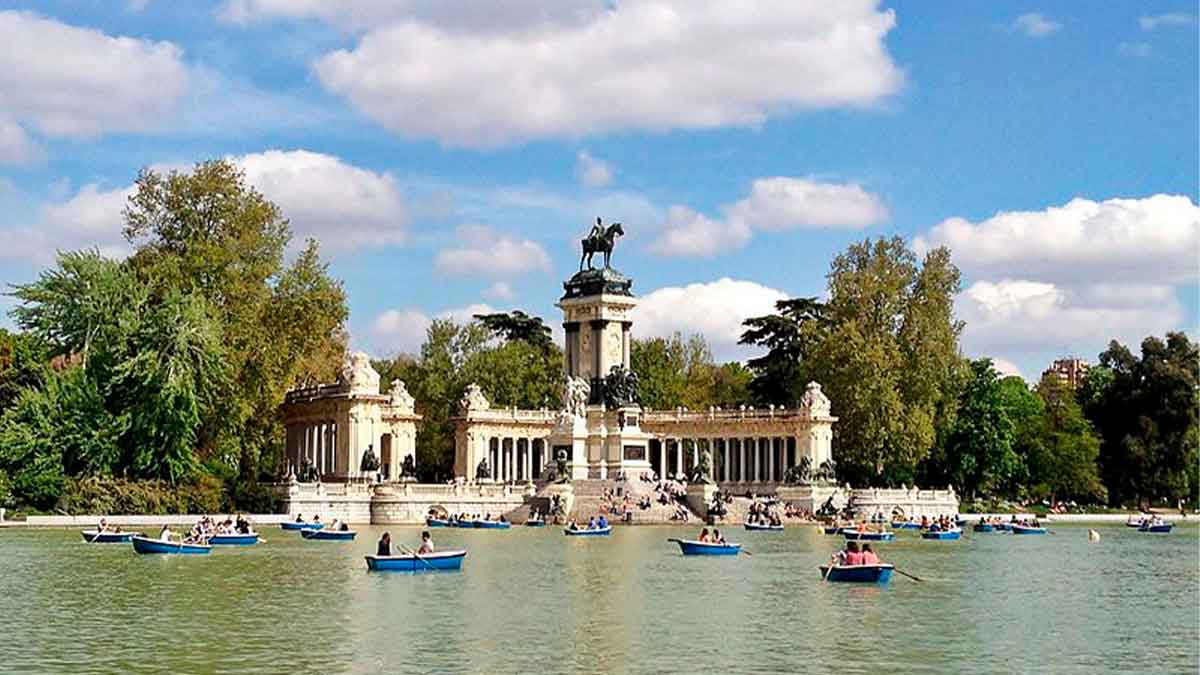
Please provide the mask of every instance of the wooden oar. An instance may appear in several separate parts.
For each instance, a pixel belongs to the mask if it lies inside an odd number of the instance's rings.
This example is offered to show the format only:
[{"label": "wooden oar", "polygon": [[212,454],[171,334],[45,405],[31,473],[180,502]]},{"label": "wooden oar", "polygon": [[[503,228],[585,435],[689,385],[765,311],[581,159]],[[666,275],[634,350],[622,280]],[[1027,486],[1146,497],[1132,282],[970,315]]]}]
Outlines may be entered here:
[{"label": "wooden oar", "polygon": [[827,582],[830,574],[835,565],[831,560],[827,567],[827,569],[823,578],[823,582]]},{"label": "wooden oar", "polygon": [[898,573],[915,581],[920,582],[924,582],[924,580],[893,566],[893,570]]},{"label": "wooden oar", "polygon": [[430,570],[436,569],[429,562],[422,557],[420,555],[417,551],[409,548],[401,544],[397,545],[407,554],[412,555],[423,562]]}]

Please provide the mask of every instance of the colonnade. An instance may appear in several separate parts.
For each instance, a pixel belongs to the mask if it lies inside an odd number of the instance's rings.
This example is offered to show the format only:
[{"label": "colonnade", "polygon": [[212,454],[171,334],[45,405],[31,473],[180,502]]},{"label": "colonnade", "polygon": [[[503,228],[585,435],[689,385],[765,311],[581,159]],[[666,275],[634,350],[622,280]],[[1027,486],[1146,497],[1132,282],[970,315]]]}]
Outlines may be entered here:
[{"label": "colonnade", "polygon": [[661,476],[690,475],[693,467],[698,464],[701,453],[707,448],[711,454],[713,478],[718,482],[759,483],[782,482],[788,470],[799,463],[800,440],[793,436],[741,437],[667,437],[658,438],[658,451],[651,450],[653,459],[657,459],[656,472]]},{"label": "colonnade", "polygon": [[541,474],[548,460],[547,453],[547,445],[545,439],[539,438],[534,439],[523,437],[493,437],[486,438],[487,458],[492,480],[503,482],[532,480]]},{"label": "colonnade", "polygon": [[339,425],[331,420],[287,425],[287,455],[294,471],[298,473],[306,460],[310,461],[321,476],[336,473],[336,451],[338,439]]}]

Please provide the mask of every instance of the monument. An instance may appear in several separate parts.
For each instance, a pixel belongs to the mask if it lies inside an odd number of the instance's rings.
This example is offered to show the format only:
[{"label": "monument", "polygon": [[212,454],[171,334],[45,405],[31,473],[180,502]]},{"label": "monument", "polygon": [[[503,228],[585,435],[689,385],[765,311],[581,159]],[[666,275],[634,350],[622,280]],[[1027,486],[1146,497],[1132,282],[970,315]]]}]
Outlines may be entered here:
[{"label": "monument", "polygon": [[[565,469],[570,479],[615,478],[622,471],[635,475],[651,469],[648,457],[649,435],[640,429],[641,409],[637,394],[637,376],[630,370],[631,312],[636,305],[631,280],[611,267],[611,257],[615,242],[624,232],[620,222],[605,227],[598,217],[591,234],[583,240],[580,270],[564,283],[564,294],[557,304],[564,316],[564,379],[561,406],[548,440],[554,457],[565,460]],[[597,252],[604,255],[604,266],[596,269],[592,258]]]}]

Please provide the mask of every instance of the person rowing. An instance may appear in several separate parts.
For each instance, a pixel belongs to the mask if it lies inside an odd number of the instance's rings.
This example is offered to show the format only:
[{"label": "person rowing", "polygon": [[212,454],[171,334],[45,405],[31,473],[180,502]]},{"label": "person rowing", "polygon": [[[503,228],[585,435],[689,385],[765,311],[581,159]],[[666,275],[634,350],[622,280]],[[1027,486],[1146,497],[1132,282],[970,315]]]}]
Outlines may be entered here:
[{"label": "person rowing", "polygon": [[423,531],[421,536],[422,540],[421,544],[417,551],[418,555],[434,553],[434,547],[431,536],[428,530]]},{"label": "person rowing", "polygon": [[712,537],[711,541],[714,543],[723,545],[727,544],[725,538],[720,534],[719,530],[714,528]]},{"label": "person rowing", "polygon": [[298,513],[294,522],[299,523],[305,523],[305,521],[302,514]]},{"label": "person rowing", "polygon": [[106,518],[102,517],[99,522],[98,526],[96,528],[97,535],[107,532],[109,529],[108,524]]},{"label": "person rowing", "polygon": [[164,524],[161,529],[159,535],[159,540],[165,542],[171,542],[172,538],[172,534],[168,524]]},{"label": "person rowing", "polygon": [[869,543],[862,546],[862,565],[879,565],[881,562],[877,555],[873,550]]},{"label": "person rowing", "polygon": [[700,533],[698,537],[697,541],[703,543],[712,543],[712,539],[710,537],[708,528],[703,528]]},{"label": "person rowing", "polygon": [[863,554],[860,550],[857,541],[852,540],[847,542],[845,550],[834,553],[831,557],[832,562],[834,566],[852,566],[864,564],[863,559]]},{"label": "person rowing", "polygon": [[391,542],[390,533],[384,532],[377,544],[377,551],[376,555],[380,557],[389,557],[392,555],[391,550]]}]

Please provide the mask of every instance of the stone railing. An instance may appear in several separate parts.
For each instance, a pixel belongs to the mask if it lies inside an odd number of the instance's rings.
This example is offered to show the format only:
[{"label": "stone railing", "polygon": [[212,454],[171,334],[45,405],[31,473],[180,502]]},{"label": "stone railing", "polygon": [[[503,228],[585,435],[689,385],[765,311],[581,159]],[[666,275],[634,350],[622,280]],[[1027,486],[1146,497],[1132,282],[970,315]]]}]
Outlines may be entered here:
[{"label": "stone railing", "polygon": [[706,411],[691,411],[685,408],[663,411],[648,409],[643,410],[642,419],[646,422],[676,422],[766,420],[797,418],[808,419],[809,411],[804,408],[788,408],[771,406],[767,408],[758,408],[748,407],[726,410],[719,408],[713,408]]},{"label": "stone railing", "polygon": [[501,408],[497,409],[472,410],[464,414],[460,413],[458,419],[469,419],[473,421],[510,422],[524,422],[552,424],[556,420],[557,413],[544,408],[540,410],[524,410],[513,408]]},{"label": "stone railing", "polygon": [[309,400],[334,395],[345,392],[344,388],[338,384],[324,384],[290,390],[285,395],[285,404],[290,404],[295,402]]}]

